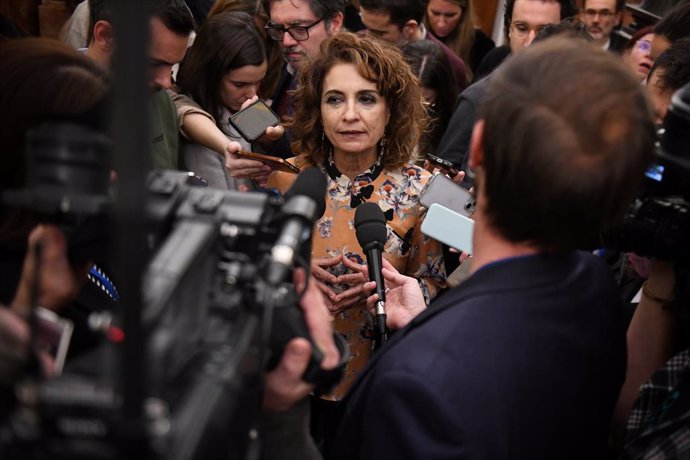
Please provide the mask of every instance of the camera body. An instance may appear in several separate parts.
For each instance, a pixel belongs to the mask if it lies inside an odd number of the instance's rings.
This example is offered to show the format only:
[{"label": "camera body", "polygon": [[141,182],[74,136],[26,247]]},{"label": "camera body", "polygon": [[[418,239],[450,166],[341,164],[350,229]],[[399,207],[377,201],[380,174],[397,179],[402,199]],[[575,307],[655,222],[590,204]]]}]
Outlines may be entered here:
[{"label": "camera body", "polygon": [[106,341],[94,351],[97,368],[83,374],[84,365],[67,366],[62,377],[38,383],[30,379],[17,385],[20,399],[17,412],[4,431],[11,441],[0,450],[5,458],[107,459],[124,457],[133,445],[146,446],[148,458],[185,459],[217,458],[242,458],[252,440],[262,396],[262,376],[271,353],[279,355],[281,350],[268,350],[265,323],[266,311],[297,309],[293,285],[287,283],[274,289],[261,282],[261,269],[277,237],[282,198],[260,193],[242,193],[197,187],[190,173],[158,170],[149,176],[149,209],[151,236],[156,246],[143,278],[143,326],[147,340],[143,354],[147,367],[144,418],[133,425],[123,417],[120,368],[127,365],[127,357],[122,361],[118,342]]},{"label": "camera body", "polygon": [[604,245],[608,248],[664,260],[674,260],[687,256],[690,247],[690,84],[680,89],[674,94],[662,127],[659,131],[660,139],[656,147],[654,162],[648,167],[642,192],[631,205],[620,227],[604,235]]}]

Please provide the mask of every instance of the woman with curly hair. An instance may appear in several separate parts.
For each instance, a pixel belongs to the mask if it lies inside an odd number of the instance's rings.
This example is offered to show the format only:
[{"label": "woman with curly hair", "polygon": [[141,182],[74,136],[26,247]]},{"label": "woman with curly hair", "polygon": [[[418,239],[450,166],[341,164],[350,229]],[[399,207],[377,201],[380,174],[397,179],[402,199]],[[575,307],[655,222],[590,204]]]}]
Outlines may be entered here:
[{"label": "woman with curly hair", "polygon": [[[373,39],[343,32],[334,35],[322,43],[320,56],[309,63],[301,73],[298,88],[294,96],[293,151],[302,153],[289,161],[301,168],[317,166],[326,174],[328,182],[325,213],[315,226],[311,269],[323,292],[334,316],[335,329],[347,336],[352,356],[342,382],[325,400],[338,400],[343,396],[369,357],[372,349],[373,319],[366,307],[366,297],[371,293],[363,289],[365,279],[361,266],[366,261],[355,235],[353,224],[356,207],[365,202],[377,203],[387,219],[387,238],[383,256],[402,273],[417,278],[428,302],[446,282],[440,243],[423,235],[420,229],[426,211],[419,203],[419,194],[431,175],[411,163],[412,156],[427,119],[419,84],[398,50]],[[294,175],[275,171],[269,178],[269,186],[277,187],[284,192],[294,180]]]}]

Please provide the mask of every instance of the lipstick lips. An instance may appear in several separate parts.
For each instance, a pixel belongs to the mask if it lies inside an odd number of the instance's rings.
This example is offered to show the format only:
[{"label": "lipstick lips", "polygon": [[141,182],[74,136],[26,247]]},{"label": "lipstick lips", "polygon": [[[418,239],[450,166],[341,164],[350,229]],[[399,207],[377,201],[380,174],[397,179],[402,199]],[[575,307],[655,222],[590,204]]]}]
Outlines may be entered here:
[{"label": "lipstick lips", "polygon": [[364,134],[366,133],[363,131],[359,131],[350,130],[346,131],[340,131],[339,134],[346,136],[350,136]]}]

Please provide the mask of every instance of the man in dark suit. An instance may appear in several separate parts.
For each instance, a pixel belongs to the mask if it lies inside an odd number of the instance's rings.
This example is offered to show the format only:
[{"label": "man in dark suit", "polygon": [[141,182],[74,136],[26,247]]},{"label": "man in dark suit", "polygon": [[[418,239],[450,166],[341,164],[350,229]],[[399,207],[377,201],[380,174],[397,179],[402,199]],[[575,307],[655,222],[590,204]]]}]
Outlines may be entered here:
[{"label": "man in dark suit", "polygon": [[[376,354],[344,400],[325,447],[325,458],[576,459],[602,458],[606,454],[609,420],[625,374],[625,326],[620,298],[607,265],[589,252],[577,251],[595,242],[597,234],[622,216],[642,177],[653,148],[654,130],[650,109],[640,85],[615,57],[593,46],[556,37],[538,44],[505,63],[493,76],[471,143],[470,162],[476,172],[477,200],[471,277],[424,309],[416,281],[384,268],[388,291],[386,305],[390,328],[405,326]],[[562,98],[564,86],[576,92],[568,98]]]}]

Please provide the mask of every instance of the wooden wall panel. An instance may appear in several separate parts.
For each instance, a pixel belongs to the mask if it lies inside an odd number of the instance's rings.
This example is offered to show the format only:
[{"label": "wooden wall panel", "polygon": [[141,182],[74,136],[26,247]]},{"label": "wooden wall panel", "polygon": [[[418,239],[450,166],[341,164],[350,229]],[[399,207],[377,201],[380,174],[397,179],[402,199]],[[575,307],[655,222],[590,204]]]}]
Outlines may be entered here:
[{"label": "wooden wall panel", "polygon": [[73,9],[73,0],[0,0],[0,12],[15,23],[19,28],[29,35],[57,37],[60,30],[65,21],[69,18]]},{"label": "wooden wall panel", "polygon": [[0,12],[15,23],[19,28],[28,34],[33,35],[39,35],[39,29],[38,6],[41,0],[0,0]]},{"label": "wooden wall panel", "polygon": [[476,24],[481,30],[489,36],[491,36],[493,32],[494,23],[497,12],[497,0],[472,0],[472,7],[474,12]]},{"label": "wooden wall panel", "polygon": [[44,36],[57,38],[60,31],[63,25],[71,15],[71,11],[65,1],[61,0],[43,0],[41,5],[39,7],[39,14],[40,34]]}]

